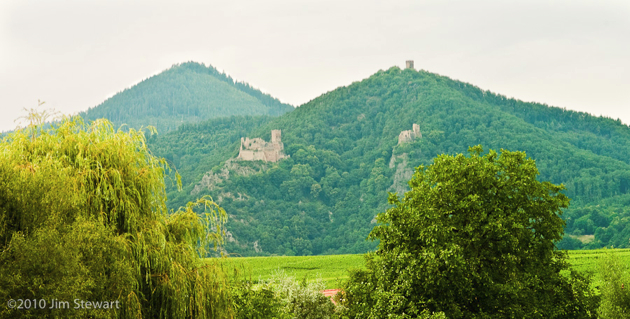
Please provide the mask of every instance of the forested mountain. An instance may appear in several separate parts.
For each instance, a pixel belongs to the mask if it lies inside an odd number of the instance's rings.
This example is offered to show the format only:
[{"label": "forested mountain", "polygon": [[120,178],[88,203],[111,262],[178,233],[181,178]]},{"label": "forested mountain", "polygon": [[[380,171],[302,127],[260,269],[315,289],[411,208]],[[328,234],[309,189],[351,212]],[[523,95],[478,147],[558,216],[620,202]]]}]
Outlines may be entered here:
[{"label": "forested mountain", "polygon": [[245,83],[235,81],[230,77],[211,66],[207,66],[193,62],[175,65],[171,68],[118,93],[97,106],[90,109],[80,115],[89,121],[99,118],[108,118],[116,127],[125,124],[133,128],[145,127],[149,125],[155,126],[160,133],[165,133],[186,122],[195,122],[212,118],[236,115],[267,115],[276,116],[292,110],[292,106],[285,104]]},{"label": "forested mountain", "polygon": [[[394,67],[386,71],[380,71],[366,79],[327,93],[279,117],[232,117],[185,125],[170,133],[151,137],[148,144],[155,154],[166,157],[183,174],[184,190],[178,193],[171,187],[168,194],[170,207],[175,208],[205,194],[211,195],[229,213],[227,252],[244,255],[360,253],[375,247],[376,243],[364,241],[373,226],[375,215],[387,208],[387,192],[397,190],[402,193],[413,168],[431,163],[438,154],[466,153],[469,146],[482,144],[485,149],[524,151],[535,160],[540,171],[539,179],[567,185],[566,194],[572,199],[570,207],[563,216],[567,222],[565,239],[558,246],[569,249],[604,246],[629,247],[630,232],[630,128],[617,120],[507,98],[452,79],[427,72]],[[281,129],[285,152],[291,157],[276,163],[233,161],[239,151],[240,137],[261,137],[269,142],[271,129]],[[419,124],[422,136],[398,145],[400,131],[411,130],[414,123]]]}]

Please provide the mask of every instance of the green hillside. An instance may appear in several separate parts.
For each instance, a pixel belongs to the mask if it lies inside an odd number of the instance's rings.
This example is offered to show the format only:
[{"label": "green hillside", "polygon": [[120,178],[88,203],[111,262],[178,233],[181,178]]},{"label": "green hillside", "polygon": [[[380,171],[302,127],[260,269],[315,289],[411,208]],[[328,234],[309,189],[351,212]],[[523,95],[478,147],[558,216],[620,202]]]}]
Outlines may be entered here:
[{"label": "green hillside", "polygon": [[[469,146],[482,144],[485,149],[524,151],[535,160],[540,171],[540,179],[567,185],[566,194],[572,199],[571,206],[563,216],[567,220],[566,237],[558,246],[566,249],[593,248],[605,246],[629,247],[630,233],[630,128],[619,121],[534,103],[527,103],[482,90],[472,85],[427,72],[394,67],[386,71],[380,71],[365,80],[331,91],[277,118],[233,117],[186,125],[176,131],[149,139],[150,146],[156,155],[165,156],[179,168],[184,181],[184,192],[169,191],[169,205],[173,208],[202,195],[209,194],[223,206],[229,215],[227,252],[246,256],[261,255],[297,255],[362,253],[375,247],[377,243],[364,241],[374,224],[374,217],[387,208],[387,191],[403,192],[414,167],[430,164],[437,154],[466,153]],[[269,142],[271,129],[281,129],[285,152],[291,157],[276,163],[226,161],[239,153],[240,137],[261,137]],[[414,123],[419,124],[422,137],[398,146],[398,135],[405,130],[411,130]]]},{"label": "green hillside", "polygon": [[81,114],[85,119],[92,120],[99,118],[106,118],[113,122],[116,127],[126,123],[129,127],[138,128],[150,125],[155,126],[159,132],[164,133],[175,129],[184,122],[196,122],[212,118],[236,115],[267,115],[276,116],[292,110],[292,106],[285,104],[245,83],[235,81],[230,77],[218,71],[213,67],[191,62],[181,64],[175,65],[169,69],[145,80],[117,94],[98,105]]}]

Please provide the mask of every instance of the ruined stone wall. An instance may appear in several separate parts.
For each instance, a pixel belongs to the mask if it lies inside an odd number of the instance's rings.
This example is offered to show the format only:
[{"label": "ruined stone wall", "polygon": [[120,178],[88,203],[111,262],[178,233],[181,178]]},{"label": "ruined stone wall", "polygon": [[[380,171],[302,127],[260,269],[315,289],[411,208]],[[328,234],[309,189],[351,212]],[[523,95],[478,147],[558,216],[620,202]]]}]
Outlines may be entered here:
[{"label": "ruined stone wall", "polygon": [[281,130],[272,130],[271,135],[271,142],[266,142],[260,138],[248,139],[250,138],[241,138],[241,147],[237,159],[249,161],[254,161],[259,160],[269,162],[275,162],[288,157],[283,151],[285,147],[281,141]]},{"label": "ruined stone wall", "polygon": [[409,142],[416,138],[422,138],[422,134],[421,134],[419,125],[414,123],[412,128],[414,128],[412,130],[408,130],[402,131],[399,135],[398,140],[398,144]]},{"label": "ruined stone wall", "polygon": [[400,144],[411,141],[413,139],[411,135],[411,131],[402,131],[399,135],[398,140],[398,144]]}]

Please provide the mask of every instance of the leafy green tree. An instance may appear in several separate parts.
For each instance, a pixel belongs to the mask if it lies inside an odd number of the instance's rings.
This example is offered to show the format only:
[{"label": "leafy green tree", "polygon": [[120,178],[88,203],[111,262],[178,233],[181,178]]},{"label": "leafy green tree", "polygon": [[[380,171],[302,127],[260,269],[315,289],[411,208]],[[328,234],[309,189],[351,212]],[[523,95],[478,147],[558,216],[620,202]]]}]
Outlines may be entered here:
[{"label": "leafy green tree", "polygon": [[[0,300],[37,300],[39,308],[23,309],[0,307],[0,318],[226,318],[233,314],[225,273],[217,262],[204,263],[200,257],[205,257],[205,246],[221,244],[226,213],[207,197],[171,214],[167,213],[164,180],[165,160],[153,157],[146,147],[144,134],[138,131],[116,132],[108,120],[98,120],[87,126],[78,118],[64,120],[46,130],[35,120],[27,127],[10,134],[0,142]],[[117,301],[108,305],[110,309],[74,309],[74,299],[89,301]],[[54,300],[70,302],[64,309],[50,309]],[[45,300],[47,309],[41,309],[41,300]]]},{"label": "leafy green tree", "polygon": [[[588,284],[588,280],[573,272],[567,277],[560,273],[569,269],[566,253],[556,250],[554,243],[562,238],[564,221],[559,217],[562,209],[568,206],[569,200],[562,192],[563,186],[537,180],[538,171],[534,161],[526,158],[525,153],[502,150],[500,155],[493,151],[483,156],[481,146],[469,148],[470,158],[460,154],[455,156],[439,155],[429,167],[420,166],[409,183],[411,190],[401,199],[391,193],[389,200],[395,206],[377,216],[378,224],[368,238],[380,240],[378,251],[368,255],[368,274],[354,276],[371,285],[373,292],[372,299],[358,298],[361,302],[370,303],[369,318],[417,318],[425,311],[444,312],[448,318],[590,318],[595,316],[596,303]],[[349,290],[349,300],[354,298]]]}]

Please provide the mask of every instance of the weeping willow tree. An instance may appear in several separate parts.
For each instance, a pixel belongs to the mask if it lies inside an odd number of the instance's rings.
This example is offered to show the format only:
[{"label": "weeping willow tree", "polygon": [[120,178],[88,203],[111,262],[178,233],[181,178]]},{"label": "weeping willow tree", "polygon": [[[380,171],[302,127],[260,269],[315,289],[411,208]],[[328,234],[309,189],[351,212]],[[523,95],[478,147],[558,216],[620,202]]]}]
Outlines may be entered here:
[{"label": "weeping willow tree", "polygon": [[[26,318],[229,318],[233,316],[226,274],[218,263],[204,263],[200,257],[205,256],[204,247],[221,245],[226,213],[209,198],[203,198],[175,212],[168,213],[165,202],[164,172],[169,169],[166,162],[151,155],[145,144],[144,134],[140,131],[117,132],[107,120],[98,120],[87,125],[79,117],[67,118],[48,128],[41,125],[41,117],[30,115],[30,125],[6,136],[0,144],[0,301],[17,300],[16,308],[0,307],[0,317]],[[101,302],[98,310],[96,304],[77,306],[77,301]]]}]

